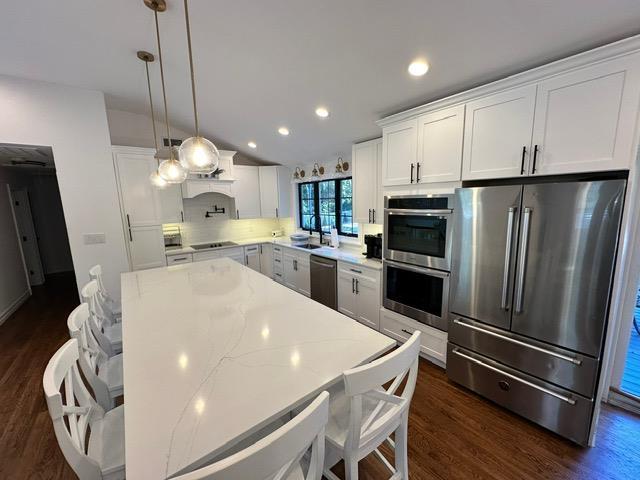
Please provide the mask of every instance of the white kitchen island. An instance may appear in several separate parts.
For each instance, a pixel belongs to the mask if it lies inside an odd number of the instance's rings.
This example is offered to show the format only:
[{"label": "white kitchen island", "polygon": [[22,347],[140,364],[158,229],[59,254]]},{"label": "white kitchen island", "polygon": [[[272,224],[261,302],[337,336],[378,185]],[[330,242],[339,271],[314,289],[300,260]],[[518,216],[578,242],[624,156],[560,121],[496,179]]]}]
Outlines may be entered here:
[{"label": "white kitchen island", "polygon": [[223,454],[228,449],[339,380],[343,371],[366,362],[393,348],[395,341],[339,313],[303,296],[232,260],[225,258],[214,260],[122,274],[126,479],[161,479],[196,468]]}]

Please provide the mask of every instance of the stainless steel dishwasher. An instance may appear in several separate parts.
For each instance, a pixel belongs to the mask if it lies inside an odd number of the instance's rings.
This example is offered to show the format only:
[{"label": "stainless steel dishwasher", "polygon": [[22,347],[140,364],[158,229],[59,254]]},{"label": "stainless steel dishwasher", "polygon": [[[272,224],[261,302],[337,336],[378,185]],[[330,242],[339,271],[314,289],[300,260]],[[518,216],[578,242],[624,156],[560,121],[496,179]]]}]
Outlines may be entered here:
[{"label": "stainless steel dishwasher", "polygon": [[333,309],[337,309],[337,262],[334,260],[314,255],[310,255],[310,268],[311,298]]}]

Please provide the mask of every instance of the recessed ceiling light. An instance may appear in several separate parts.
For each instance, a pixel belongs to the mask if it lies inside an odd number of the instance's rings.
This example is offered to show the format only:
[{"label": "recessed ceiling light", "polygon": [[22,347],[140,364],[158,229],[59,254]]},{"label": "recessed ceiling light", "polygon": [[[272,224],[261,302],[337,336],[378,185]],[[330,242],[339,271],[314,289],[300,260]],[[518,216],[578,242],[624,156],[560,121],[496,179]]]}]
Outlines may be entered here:
[{"label": "recessed ceiling light", "polygon": [[248,146],[253,149],[256,149],[257,148],[257,144],[255,142],[251,141],[249,143],[248,141]]},{"label": "recessed ceiling light", "polygon": [[283,126],[278,129],[278,133],[284,136],[288,136],[290,132],[288,128]]},{"label": "recessed ceiling light", "polygon": [[410,64],[408,68],[408,72],[413,76],[421,76],[427,73],[429,69],[429,66],[427,62],[423,60],[415,60]]},{"label": "recessed ceiling light", "polygon": [[315,111],[316,115],[322,118],[325,118],[329,116],[329,112],[326,108],[322,107],[318,107]]}]

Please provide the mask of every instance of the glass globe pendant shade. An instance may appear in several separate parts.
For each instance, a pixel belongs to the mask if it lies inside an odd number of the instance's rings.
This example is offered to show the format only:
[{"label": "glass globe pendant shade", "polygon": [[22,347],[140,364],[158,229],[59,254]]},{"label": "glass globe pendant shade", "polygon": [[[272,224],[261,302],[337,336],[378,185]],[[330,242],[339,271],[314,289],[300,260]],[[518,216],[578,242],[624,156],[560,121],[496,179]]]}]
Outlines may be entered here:
[{"label": "glass globe pendant shade", "polygon": [[169,184],[178,184],[184,182],[187,176],[187,171],[183,167],[179,161],[174,159],[169,159],[161,162],[158,168],[158,172],[159,176]]},{"label": "glass globe pendant shade", "polygon": [[201,136],[194,136],[183,141],[179,148],[179,156],[181,165],[191,173],[208,174],[212,173],[218,168],[220,155],[218,150],[212,142]]},{"label": "glass globe pendant shade", "polygon": [[162,178],[159,174],[157,170],[150,174],[149,179],[151,184],[155,187],[159,189],[162,189],[168,186],[168,185],[167,181]]}]

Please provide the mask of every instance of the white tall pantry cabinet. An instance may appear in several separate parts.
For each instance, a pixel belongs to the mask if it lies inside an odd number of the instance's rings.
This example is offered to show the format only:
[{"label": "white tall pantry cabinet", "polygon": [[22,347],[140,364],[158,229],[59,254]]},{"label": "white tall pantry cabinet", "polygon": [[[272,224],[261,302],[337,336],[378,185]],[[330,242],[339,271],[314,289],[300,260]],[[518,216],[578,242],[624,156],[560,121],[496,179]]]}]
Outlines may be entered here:
[{"label": "white tall pantry cabinet", "polygon": [[153,187],[149,181],[149,176],[158,166],[152,149],[129,147],[112,147],[120,197],[120,204],[131,270],[136,270],[166,266],[166,261],[162,228],[162,223],[177,223],[183,220],[182,196],[179,185],[173,185],[161,190]]}]

